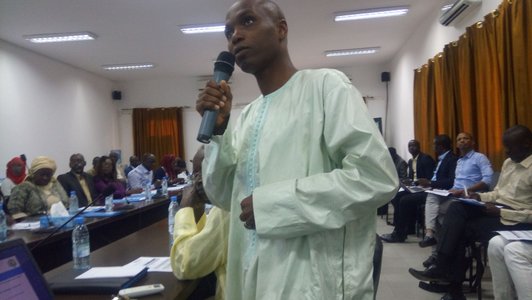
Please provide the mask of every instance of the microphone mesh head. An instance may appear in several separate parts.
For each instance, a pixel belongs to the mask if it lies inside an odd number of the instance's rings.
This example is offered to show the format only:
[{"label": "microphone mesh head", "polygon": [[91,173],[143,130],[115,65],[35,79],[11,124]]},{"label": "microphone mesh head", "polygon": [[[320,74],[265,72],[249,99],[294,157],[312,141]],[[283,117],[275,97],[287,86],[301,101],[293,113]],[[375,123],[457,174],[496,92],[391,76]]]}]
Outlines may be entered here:
[{"label": "microphone mesh head", "polygon": [[216,61],[214,65],[214,71],[218,71],[223,72],[229,74],[230,77],[234,71],[234,67],[235,59],[234,55],[229,52],[225,51],[222,51],[218,56]]}]

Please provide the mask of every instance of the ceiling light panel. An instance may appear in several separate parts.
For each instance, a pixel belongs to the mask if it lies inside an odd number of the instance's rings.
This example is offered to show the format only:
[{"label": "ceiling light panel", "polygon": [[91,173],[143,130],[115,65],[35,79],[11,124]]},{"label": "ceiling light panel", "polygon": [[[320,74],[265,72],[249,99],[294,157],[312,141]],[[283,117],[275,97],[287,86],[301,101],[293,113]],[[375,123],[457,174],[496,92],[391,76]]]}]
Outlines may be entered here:
[{"label": "ceiling light panel", "polygon": [[141,63],[137,64],[120,64],[102,65],[102,67],[106,70],[114,71],[119,70],[127,70],[146,69],[153,68],[156,66],[152,63]]},{"label": "ceiling light panel", "polygon": [[357,48],[349,49],[333,50],[329,50],[324,53],[326,57],[332,57],[341,56],[356,55],[373,54],[379,51],[380,47],[368,47],[366,48]]},{"label": "ceiling light panel", "polygon": [[34,43],[42,43],[65,42],[79,41],[94,40],[96,37],[96,35],[90,32],[78,32],[74,33],[62,33],[42,34],[28,35],[22,36],[27,40]]},{"label": "ceiling light panel", "polygon": [[182,33],[187,34],[194,34],[207,33],[220,32],[224,32],[225,28],[225,24],[206,24],[202,25],[193,25],[181,26],[180,29]]},{"label": "ceiling light panel", "polygon": [[406,14],[409,10],[409,6],[399,6],[397,7],[392,7],[378,8],[359,10],[352,11],[346,12],[342,12],[336,13],[334,19],[336,22],[366,19],[377,18],[389,17],[398,16]]}]

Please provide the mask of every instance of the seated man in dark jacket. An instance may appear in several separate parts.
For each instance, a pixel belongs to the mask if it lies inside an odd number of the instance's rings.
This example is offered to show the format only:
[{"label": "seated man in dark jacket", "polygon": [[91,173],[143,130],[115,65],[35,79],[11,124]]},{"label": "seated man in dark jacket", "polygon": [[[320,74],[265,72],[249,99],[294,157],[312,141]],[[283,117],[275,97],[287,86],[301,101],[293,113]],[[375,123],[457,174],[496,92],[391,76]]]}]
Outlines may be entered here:
[{"label": "seated man in dark jacket", "polygon": [[[449,189],[453,184],[457,159],[451,150],[451,138],[447,135],[439,135],[434,138],[434,149],[438,156],[438,163],[436,169],[430,179],[424,178],[418,178],[416,182],[418,186],[426,188]],[[426,199],[427,193],[423,192],[413,193],[404,192],[403,194],[399,194],[395,207],[394,218],[394,223],[395,227],[393,232],[389,234],[385,234],[380,237],[385,241],[392,243],[405,242],[408,232],[408,226],[416,219],[416,212],[419,206],[424,204]]]},{"label": "seated man in dark jacket", "polygon": [[[420,145],[419,141],[415,140],[410,140],[408,144],[408,150],[412,157],[408,162],[408,178],[404,179],[400,177],[402,183],[408,185],[417,183],[421,179],[432,178],[434,169],[435,167],[435,163],[431,156],[421,152],[420,149]],[[402,191],[397,193],[395,197],[390,201],[396,210],[397,209],[400,198],[409,192]],[[396,216],[394,215],[394,221]]]},{"label": "seated man in dark jacket", "polygon": [[434,159],[430,155],[420,152],[420,145],[419,141],[415,140],[411,140],[408,144],[408,150],[412,157],[408,162],[408,170],[409,178],[415,183],[420,179],[425,179],[432,178],[435,165]]},{"label": "seated man in dark jacket", "polygon": [[77,153],[70,156],[69,166],[71,169],[71,171],[64,174],[59,175],[57,179],[61,184],[68,196],[72,190],[75,192],[78,199],[79,205],[80,207],[87,206],[96,197],[95,193],[92,176],[87,173],[83,172],[86,162],[82,154]]}]

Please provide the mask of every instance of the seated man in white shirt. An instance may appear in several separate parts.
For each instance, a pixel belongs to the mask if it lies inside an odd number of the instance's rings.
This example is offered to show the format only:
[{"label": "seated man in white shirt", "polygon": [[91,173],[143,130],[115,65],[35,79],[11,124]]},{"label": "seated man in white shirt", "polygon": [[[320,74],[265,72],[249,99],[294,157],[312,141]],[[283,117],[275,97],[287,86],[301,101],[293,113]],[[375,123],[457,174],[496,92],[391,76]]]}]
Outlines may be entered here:
[{"label": "seated man in white shirt", "polygon": [[180,204],[181,208],[175,216],[174,229],[174,241],[171,252],[170,259],[173,272],[178,279],[197,279],[206,276],[214,271],[217,278],[217,285],[215,299],[224,299],[224,291],[226,274],[227,254],[227,242],[229,227],[229,216],[227,212],[217,207],[212,207],[207,218],[205,211],[205,204],[210,203],[203,190],[201,175],[201,163],[204,156],[203,147],[200,147],[193,160],[194,184],[186,188],[183,193],[183,197]]},{"label": "seated man in white shirt", "polygon": [[532,286],[530,283],[532,276],[532,241],[509,241],[499,235],[492,238],[489,243],[488,250],[488,254],[492,279],[495,300],[517,299],[522,300],[532,299]]},{"label": "seated man in white shirt", "polygon": [[[128,174],[128,188],[131,189],[144,188],[146,184],[152,184],[153,178],[153,168],[156,161],[156,156],[150,153],[145,153],[143,157],[142,163],[139,165]],[[161,181],[156,181],[153,185],[157,188],[161,186]]]}]

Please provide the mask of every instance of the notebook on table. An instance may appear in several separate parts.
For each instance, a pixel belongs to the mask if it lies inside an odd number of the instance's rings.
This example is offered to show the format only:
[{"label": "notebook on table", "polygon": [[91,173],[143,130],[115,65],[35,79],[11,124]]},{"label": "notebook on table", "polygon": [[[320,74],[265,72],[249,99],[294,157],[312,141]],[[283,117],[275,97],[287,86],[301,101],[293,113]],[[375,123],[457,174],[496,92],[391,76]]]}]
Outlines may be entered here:
[{"label": "notebook on table", "polygon": [[136,283],[147,275],[147,268],[139,268],[139,270],[133,274],[127,276],[115,277],[104,277],[77,279],[78,276],[88,271],[86,270],[78,270],[70,269],[57,275],[49,280],[49,284],[54,293],[59,294],[116,294],[119,290],[130,287]]},{"label": "notebook on table", "polygon": [[50,300],[54,299],[53,295],[46,282],[39,268],[25,243],[22,239],[15,239],[6,241],[0,244],[0,299],[25,300]]}]

